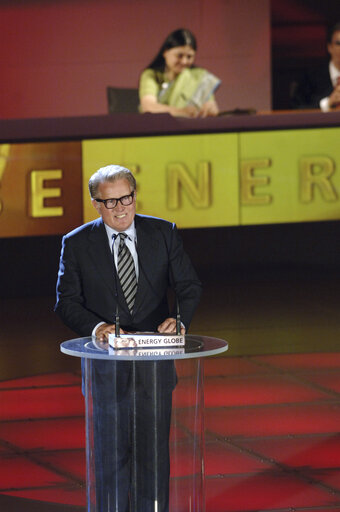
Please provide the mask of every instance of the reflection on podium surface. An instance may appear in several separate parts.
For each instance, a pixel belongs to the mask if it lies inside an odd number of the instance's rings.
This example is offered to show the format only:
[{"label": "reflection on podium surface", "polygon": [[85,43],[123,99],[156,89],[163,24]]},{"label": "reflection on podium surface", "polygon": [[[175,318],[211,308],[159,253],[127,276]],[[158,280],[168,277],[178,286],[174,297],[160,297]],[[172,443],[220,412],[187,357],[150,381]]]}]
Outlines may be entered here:
[{"label": "reflection on podium surface", "polygon": [[[203,339],[198,336],[196,337],[191,335],[185,337],[184,346],[164,347],[163,346],[146,348],[129,347],[123,348],[114,348],[105,340],[99,340],[98,338],[92,337],[91,341],[86,342],[85,347],[90,350],[96,349],[116,358],[129,358],[133,359],[144,358],[155,358],[159,357],[171,359],[174,359],[182,355],[182,356],[201,352],[200,351],[204,345]],[[218,343],[215,348],[218,349]]]}]

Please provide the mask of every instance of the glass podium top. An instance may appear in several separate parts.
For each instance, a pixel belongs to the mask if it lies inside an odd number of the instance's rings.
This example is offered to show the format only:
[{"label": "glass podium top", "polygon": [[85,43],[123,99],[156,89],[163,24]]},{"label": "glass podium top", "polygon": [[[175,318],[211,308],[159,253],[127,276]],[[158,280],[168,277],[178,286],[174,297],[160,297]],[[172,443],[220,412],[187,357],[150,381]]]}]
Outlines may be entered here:
[{"label": "glass podium top", "polygon": [[205,336],[185,335],[185,347],[155,348],[132,348],[114,349],[109,346],[107,342],[102,342],[93,337],[87,337],[74,339],[63,342],[60,347],[61,352],[71,356],[94,359],[134,361],[141,360],[166,360],[183,359],[203,357],[215,355],[222,353],[228,349],[228,343],[221,339]]}]

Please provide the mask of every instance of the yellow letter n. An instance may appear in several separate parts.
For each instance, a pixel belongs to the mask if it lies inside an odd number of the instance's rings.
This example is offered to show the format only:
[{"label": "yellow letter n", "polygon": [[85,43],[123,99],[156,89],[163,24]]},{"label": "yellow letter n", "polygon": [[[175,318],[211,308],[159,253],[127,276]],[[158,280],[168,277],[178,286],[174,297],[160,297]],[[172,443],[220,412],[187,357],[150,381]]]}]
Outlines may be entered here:
[{"label": "yellow letter n", "polygon": [[200,209],[209,207],[211,203],[211,181],[210,162],[200,162],[197,166],[197,176],[196,180],[194,179],[185,165],[179,162],[174,163],[168,164],[167,169],[168,191],[168,208],[172,210],[179,209],[181,202],[180,200],[181,196],[180,191],[182,187],[186,192],[193,206]]}]

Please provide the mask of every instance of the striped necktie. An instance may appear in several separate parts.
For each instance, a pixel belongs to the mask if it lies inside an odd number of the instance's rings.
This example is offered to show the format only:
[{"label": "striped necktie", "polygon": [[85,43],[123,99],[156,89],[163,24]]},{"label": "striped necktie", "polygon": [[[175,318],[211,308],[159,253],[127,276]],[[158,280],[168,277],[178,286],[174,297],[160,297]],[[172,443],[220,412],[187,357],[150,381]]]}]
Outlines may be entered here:
[{"label": "striped necktie", "polygon": [[137,281],[135,267],[132,255],[130,251],[125,242],[127,235],[126,233],[119,233],[120,240],[118,250],[118,275],[121,286],[126,302],[131,314],[132,312],[134,303],[137,290]]}]

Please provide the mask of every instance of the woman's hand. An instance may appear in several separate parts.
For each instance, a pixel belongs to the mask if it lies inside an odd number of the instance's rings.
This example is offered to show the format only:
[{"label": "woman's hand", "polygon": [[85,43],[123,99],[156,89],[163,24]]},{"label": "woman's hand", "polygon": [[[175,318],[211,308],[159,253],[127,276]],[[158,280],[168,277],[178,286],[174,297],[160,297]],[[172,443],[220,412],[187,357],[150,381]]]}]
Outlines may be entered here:
[{"label": "woman's hand", "polygon": [[176,117],[189,117],[191,118],[198,117],[199,111],[195,106],[191,105],[181,108],[176,107],[163,104],[159,103],[155,97],[151,95],[147,95],[142,97],[140,103],[141,107],[141,111],[144,113],[148,112],[151,113],[168,113]]},{"label": "woman's hand", "polygon": [[198,117],[202,117],[203,118],[211,116],[217,116],[219,112],[219,110],[217,104],[214,100],[210,100],[203,104],[199,112],[198,113]]},{"label": "woman's hand", "polygon": [[199,109],[193,105],[188,105],[182,108],[167,105],[158,103],[156,98],[154,96],[148,95],[141,98],[141,108],[142,112],[159,113],[168,113],[176,117],[180,117],[195,118],[199,117],[203,118],[211,116],[218,116],[219,110],[217,104],[214,100],[210,100],[203,104],[203,106]]},{"label": "woman's hand", "polygon": [[199,111],[196,107],[192,105],[189,105],[181,109],[173,107],[175,109],[173,114],[172,115],[180,117],[184,117],[195,118],[199,116]]}]

